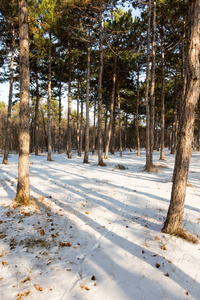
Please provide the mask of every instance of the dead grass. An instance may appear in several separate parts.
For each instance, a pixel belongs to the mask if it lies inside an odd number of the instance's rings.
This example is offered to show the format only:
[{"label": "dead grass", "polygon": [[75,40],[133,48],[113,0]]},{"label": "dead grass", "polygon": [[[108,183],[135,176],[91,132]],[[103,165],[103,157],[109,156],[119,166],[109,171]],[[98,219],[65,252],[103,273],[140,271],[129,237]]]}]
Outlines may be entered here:
[{"label": "dead grass", "polygon": [[198,238],[192,234],[188,231],[184,229],[182,229],[182,228],[178,230],[174,235],[188,241],[189,242],[194,244],[198,244],[199,242]]},{"label": "dead grass", "polygon": [[158,172],[158,170],[155,165],[153,165],[149,166],[148,167],[146,166],[144,167],[144,171],[149,172],[154,172],[154,173]]}]

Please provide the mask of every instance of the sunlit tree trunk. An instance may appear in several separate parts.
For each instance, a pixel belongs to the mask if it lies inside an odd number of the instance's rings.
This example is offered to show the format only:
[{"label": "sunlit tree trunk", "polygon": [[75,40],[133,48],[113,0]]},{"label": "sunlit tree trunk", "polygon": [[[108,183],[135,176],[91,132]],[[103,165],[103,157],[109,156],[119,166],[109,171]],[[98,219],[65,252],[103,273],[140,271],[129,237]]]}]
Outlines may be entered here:
[{"label": "sunlit tree trunk", "polygon": [[139,67],[138,65],[137,74],[137,96],[136,111],[136,128],[137,144],[137,156],[140,156],[140,142],[139,127]]},{"label": "sunlit tree trunk", "polygon": [[71,50],[69,47],[69,75],[68,92],[68,129],[67,146],[68,144],[67,150],[67,154],[69,159],[73,158],[72,157],[72,149],[71,132],[72,128],[71,127]]},{"label": "sunlit tree trunk", "polygon": [[12,35],[11,52],[10,71],[10,78],[9,97],[8,105],[7,120],[5,137],[5,142],[4,153],[3,164],[7,164],[9,151],[10,134],[11,122],[11,118],[12,104],[13,86],[14,68],[14,58],[15,40],[15,35],[14,24],[11,24],[12,30]]},{"label": "sunlit tree trunk", "polygon": [[99,51],[100,59],[99,73],[98,84],[98,165],[103,166],[104,166],[103,158],[102,153],[102,84],[103,66],[103,50],[102,31],[102,13],[100,10],[99,15],[99,39],[100,47]]},{"label": "sunlit tree trunk", "polygon": [[145,98],[146,116],[146,164],[145,168],[147,171],[151,170],[151,166],[150,147],[150,111],[148,98],[149,88],[149,73],[150,55],[150,32],[151,14],[151,0],[149,0],[148,15],[148,19],[147,38],[147,43],[146,68],[146,79],[145,94]]},{"label": "sunlit tree trunk", "polygon": [[89,96],[90,78],[90,42],[88,42],[87,45],[87,74],[86,91],[86,119],[85,136],[85,148],[84,163],[88,163],[89,149]]},{"label": "sunlit tree trunk", "polygon": [[156,106],[155,113],[155,121],[156,125],[155,126],[156,130],[155,143],[155,147],[156,151],[159,151],[159,136],[158,121],[158,110]]},{"label": "sunlit tree trunk", "polygon": [[80,140],[79,131],[80,133],[80,122],[79,107],[79,78],[78,80],[78,84],[77,99],[77,145],[78,153],[79,155]]},{"label": "sunlit tree trunk", "polygon": [[28,24],[28,0],[19,0],[18,4],[19,6],[19,37],[20,47],[19,60],[20,82],[20,121],[19,144],[19,151],[18,174],[18,179],[17,188],[16,201],[21,204],[29,204],[30,200],[30,194],[29,171],[29,146],[30,142],[29,129],[29,108],[30,86],[29,63],[29,47]]},{"label": "sunlit tree trunk", "polygon": [[49,46],[48,63],[48,114],[47,126],[48,144],[48,150],[47,161],[51,161],[52,144],[51,129],[51,32],[49,32]]},{"label": "sunlit tree trunk", "polygon": [[112,92],[111,96],[110,113],[110,120],[108,129],[108,133],[106,142],[105,151],[104,159],[108,159],[108,154],[110,143],[112,130],[113,120],[113,116],[114,102],[115,96],[116,80],[116,72],[117,58],[115,54],[114,56],[114,64],[113,77]]},{"label": "sunlit tree trunk", "polygon": [[61,152],[61,128],[62,112],[62,105],[61,101],[62,89],[62,84],[60,81],[59,88],[59,122],[58,137],[58,154],[62,153]]},{"label": "sunlit tree trunk", "polygon": [[94,109],[93,124],[93,140],[92,151],[92,155],[96,154],[95,153],[95,147],[96,131],[96,93],[94,93]]},{"label": "sunlit tree trunk", "polygon": [[121,114],[120,97],[119,90],[117,95],[118,103],[118,110],[119,126],[119,142],[120,148],[119,146],[120,150],[120,157],[122,157],[122,129]]},{"label": "sunlit tree trunk", "polygon": [[111,145],[110,152],[113,156],[115,152],[115,146],[116,130],[116,106],[114,103],[113,116],[112,130],[111,141]]},{"label": "sunlit tree trunk", "polygon": [[128,115],[126,112],[125,123],[125,127],[124,142],[124,148],[126,151],[127,147],[127,131],[128,125],[127,127],[128,123]]},{"label": "sunlit tree trunk", "polygon": [[80,143],[78,155],[80,158],[82,155],[82,151],[83,135],[83,96],[82,81],[81,84],[81,113],[80,128],[80,138],[79,136]]},{"label": "sunlit tree trunk", "polygon": [[156,1],[154,0],[153,3],[153,24],[152,45],[152,67],[151,80],[150,99],[151,104],[150,107],[150,162],[151,168],[153,165],[153,156],[154,140],[155,120],[155,66],[156,46]]},{"label": "sunlit tree trunk", "polygon": [[190,0],[189,3],[189,42],[190,40],[188,54],[187,83],[185,97],[183,105],[183,113],[181,119],[178,143],[173,176],[173,184],[170,204],[166,220],[162,231],[171,234],[178,234],[181,230],[181,224],[183,216],[187,179],[191,154],[194,131],[195,111],[200,93],[199,85],[200,87],[200,66],[199,62],[200,40],[200,0]]},{"label": "sunlit tree trunk", "polygon": [[106,107],[104,117],[104,126],[103,141],[103,149],[104,149],[103,151],[105,152],[106,143],[108,134],[108,128],[107,130],[108,126],[107,127],[108,119],[108,103],[106,103]]},{"label": "sunlit tree trunk", "polygon": [[177,140],[177,132],[178,124],[177,126],[178,121],[177,114],[177,73],[175,76],[175,85],[174,100],[173,111],[173,115],[172,132],[172,137],[171,148],[171,152],[169,153],[174,154],[176,152]]},{"label": "sunlit tree trunk", "polygon": [[164,160],[165,159],[164,155],[165,137],[165,62],[164,51],[163,34],[163,28],[162,26],[161,37],[161,52],[162,58],[161,57],[162,65],[162,82],[161,99],[161,143],[160,156],[160,160]]},{"label": "sunlit tree trunk", "polygon": [[35,155],[38,156],[38,136],[39,124],[38,120],[39,108],[39,89],[38,76],[38,72],[36,72],[36,95],[35,112],[35,129],[34,127],[35,131]]},{"label": "sunlit tree trunk", "polygon": [[200,151],[200,100],[199,98],[198,105],[198,119],[197,117],[198,122],[198,126],[197,141],[197,150]]}]

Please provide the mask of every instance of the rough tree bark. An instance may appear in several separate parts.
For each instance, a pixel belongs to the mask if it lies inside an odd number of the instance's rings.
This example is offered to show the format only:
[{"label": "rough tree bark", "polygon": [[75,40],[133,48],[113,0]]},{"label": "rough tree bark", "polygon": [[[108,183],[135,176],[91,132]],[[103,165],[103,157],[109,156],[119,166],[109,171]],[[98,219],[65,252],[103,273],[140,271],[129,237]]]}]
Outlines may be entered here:
[{"label": "rough tree bark", "polygon": [[96,154],[95,153],[95,147],[96,131],[96,123],[95,125],[96,121],[96,93],[94,93],[94,108],[93,123],[93,140],[92,151],[92,155]]},{"label": "rough tree bark", "polygon": [[82,152],[83,136],[83,94],[82,81],[81,83],[81,114],[80,127],[79,138],[80,142],[78,156],[80,157],[82,156]]},{"label": "rough tree bark", "polygon": [[153,3],[153,22],[152,27],[153,25],[152,44],[152,65],[151,80],[150,99],[150,168],[152,172],[154,170],[153,165],[153,158],[154,140],[155,120],[155,66],[156,46],[156,1],[154,0]]},{"label": "rough tree bark", "polygon": [[61,101],[62,89],[62,84],[60,81],[59,88],[59,129],[58,136],[59,134],[58,139],[58,154],[62,153],[61,152],[61,128],[62,112],[62,105]]},{"label": "rough tree bark", "polygon": [[148,15],[148,19],[147,38],[147,46],[146,65],[146,77],[145,94],[145,98],[146,116],[146,163],[145,170],[150,171],[151,169],[150,149],[150,111],[148,98],[149,88],[149,73],[150,55],[150,32],[151,14],[151,0],[149,0]]},{"label": "rough tree bark", "polygon": [[29,63],[29,47],[28,24],[28,0],[19,0],[18,4],[19,6],[19,33],[20,51],[19,55],[20,85],[20,122],[19,145],[19,151],[18,174],[18,179],[17,188],[16,201],[21,204],[29,204],[30,200],[30,194],[29,171],[29,145],[30,141],[29,130],[29,108],[30,86]]},{"label": "rough tree bark", "polygon": [[174,154],[176,152],[177,140],[177,132],[178,124],[177,126],[178,121],[177,114],[177,73],[175,76],[175,85],[174,100],[173,111],[173,115],[172,132],[172,137],[171,148],[171,152],[169,153]]},{"label": "rough tree bark", "polygon": [[159,136],[158,121],[158,109],[156,106],[155,111],[155,127],[156,131],[155,136],[155,150],[158,151],[159,151]]},{"label": "rough tree bark", "polygon": [[86,119],[85,136],[85,151],[83,163],[88,163],[89,151],[89,97],[90,79],[90,42],[88,42],[87,45],[87,68],[86,91]]},{"label": "rough tree bark", "polygon": [[163,27],[162,25],[161,34],[161,49],[162,55],[161,59],[162,63],[162,76],[161,74],[162,79],[162,83],[161,98],[161,143],[160,156],[160,160],[165,160],[164,154],[165,140],[165,63],[164,50],[163,33]]},{"label": "rough tree bark", "polygon": [[80,140],[79,131],[80,133],[80,122],[79,107],[79,78],[78,80],[78,84],[77,99],[77,145],[78,153],[79,155]]},{"label": "rough tree bark", "polygon": [[12,30],[12,37],[11,48],[11,52],[10,71],[10,81],[9,94],[8,109],[7,116],[7,120],[5,138],[5,142],[4,153],[3,164],[7,164],[9,151],[10,134],[11,122],[11,117],[12,103],[13,87],[14,69],[14,58],[15,40],[15,35],[14,24],[11,24]]},{"label": "rough tree bark", "polygon": [[183,216],[187,179],[191,154],[194,131],[195,111],[200,93],[199,84],[200,86],[200,66],[199,62],[200,42],[200,0],[190,0],[189,3],[189,40],[187,78],[187,83],[185,97],[183,105],[183,114],[181,120],[178,143],[173,176],[173,184],[170,204],[167,216],[162,232],[181,235],[183,231],[181,228],[181,224]]},{"label": "rough tree bark", "polygon": [[115,152],[115,148],[116,132],[116,106],[114,103],[113,117],[112,132],[111,141],[111,145],[110,152],[113,156]]},{"label": "rough tree bark", "polygon": [[137,72],[137,96],[136,111],[136,128],[137,144],[137,156],[141,157],[140,156],[140,142],[139,127],[139,67],[138,65]]},{"label": "rough tree bark", "polygon": [[67,146],[67,154],[69,159],[73,158],[72,157],[72,150],[71,133],[71,50],[69,47],[69,75],[68,92],[68,129]]},{"label": "rough tree bark", "polygon": [[118,110],[119,125],[119,142],[120,148],[119,146],[120,150],[120,157],[122,157],[122,126],[121,122],[122,124],[121,117],[121,112],[120,101],[120,97],[119,90],[117,95],[118,103],[118,108],[119,112]]},{"label": "rough tree bark", "polygon": [[38,136],[39,124],[38,120],[39,108],[39,88],[38,77],[38,73],[36,70],[36,95],[35,112],[35,129],[34,127],[35,131],[35,155],[38,156]]},{"label": "rough tree bark", "polygon": [[49,46],[48,63],[48,110],[47,115],[48,113],[47,127],[48,145],[48,150],[47,161],[51,161],[52,142],[51,131],[51,32],[49,32]]},{"label": "rough tree bark", "polygon": [[105,151],[104,159],[108,159],[108,154],[110,143],[112,130],[113,120],[113,112],[115,96],[116,80],[116,71],[117,61],[117,57],[114,53],[114,57],[113,78],[112,93],[111,97],[110,112],[110,120],[109,125],[107,138],[106,142]]},{"label": "rough tree bark", "polygon": [[99,16],[99,40],[100,46],[99,50],[100,60],[99,72],[98,85],[98,165],[103,166],[105,165],[103,161],[102,150],[102,83],[103,65],[103,50],[102,31],[102,13],[100,9]]}]

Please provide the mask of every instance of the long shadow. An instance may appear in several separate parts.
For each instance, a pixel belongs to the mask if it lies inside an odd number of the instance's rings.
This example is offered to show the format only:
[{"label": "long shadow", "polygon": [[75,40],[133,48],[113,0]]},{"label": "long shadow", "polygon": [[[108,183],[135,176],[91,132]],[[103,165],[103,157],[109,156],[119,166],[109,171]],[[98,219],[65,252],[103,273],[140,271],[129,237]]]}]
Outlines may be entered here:
[{"label": "long shadow", "polygon": [[[143,254],[144,248],[130,241],[119,235],[115,232],[104,227],[104,231],[103,238],[107,239],[114,244],[119,247],[141,260],[143,260]],[[172,263],[168,263],[166,260],[166,264],[168,264],[175,274],[174,269],[176,269],[176,271],[179,275],[179,283],[176,282],[177,278],[170,275],[170,279],[172,280],[186,290],[188,290],[188,282],[190,281],[192,286],[194,283],[194,279],[180,269]],[[62,208],[65,206],[67,212],[75,216],[80,219],[85,223],[88,219],[90,224],[88,224],[91,228],[99,233],[97,229],[101,224],[91,219],[85,217],[85,215],[75,209],[71,207],[69,212],[69,206],[65,205],[64,206],[62,202]],[[145,262],[155,268],[155,264],[159,261],[162,262],[164,257],[151,251],[147,248],[145,248],[145,256],[152,257],[156,256],[156,262]],[[113,264],[117,264],[113,259],[104,252],[103,255],[109,259]],[[132,276],[133,274],[123,269],[123,271],[128,273],[127,276]],[[181,281],[180,274],[182,274],[186,281]],[[200,284],[196,281],[197,290],[200,289]],[[193,292],[193,290],[190,290],[190,294],[195,297],[196,296]],[[78,230],[84,232],[81,234],[86,234],[80,227]],[[89,239],[92,239],[92,235],[90,238],[88,231],[87,235]],[[94,247],[93,251],[97,250],[98,252],[98,247]],[[152,283],[150,279],[146,279],[151,283]],[[128,297],[132,296],[127,294]],[[61,202],[58,199],[57,202]],[[118,268],[122,268],[119,266],[118,264]],[[101,268],[103,267],[101,264]],[[161,273],[163,272],[159,270]],[[128,291],[123,291],[126,292]]]},{"label": "long shadow", "polygon": [[[152,194],[139,191],[137,190],[136,192],[134,189],[128,188],[124,188],[125,190],[133,193],[133,195],[137,195],[138,197],[138,194],[149,197],[150,198],[159,200],[164,202],[169,203],[169,200],[166,198],[160,197],[154,194],[152,196]],[[78,176],[77,174],[70,171],[70,172],[60,170],[65,174],[73,175],[84,180],[85,178],[86,177],[79,174]],[[185,204],[185,208],[199,212],[200,212],[200,209],[196,208],[193,207],[187,204]],[[114,188],[119,188],[123,189],[123,188],[116,185],[110,182],[108,183],[106,183],[106,185],[111,186]],[[102,181],[98,178],[93,177],[93,180],[95,180],[99,182],[101,182]],[[57,171],[57,169],[51,166],[49,166],[49,169],[54,169],[52,170]],[[140,176],[140,179],[143,180],[148,180],[145,176],[145,178]],[[121,175],[125,176],[126,175],[121,172],[118,174]],[[55,181],[55,177],[51,177],[53,178],[53,181]],[[155,181],[153,178],[152,182],[153,181]],[[113,198],[110,199],[113,201]],[[84,170],[84,166],[82,169]],[[156,181],[156,182],[160,182],[158,181]],[[61,184],[60,187],[62,187]],[[104,182],[101,183],[103,183],[105,184]],[[99,169],[98,170],[99,172]],[[112,173],[111,174],[112,176]],[[41,177],[41,174],[40,175]]]},{"label": "long shadow", "polygon": [[[103,237],[107,239],[114,244],[120,247],[124,250],[137,257],[142,260],[142,252],[143,248],[131,242],[120,236],[114,232],[104,227],[104,232]],[[60,207],[65,208],[65,210],[82,220],[84,222],[89,221],[88,226],[92,227],[95,231],[99,233],[97,229],[101,224],[85,216],[84,214],[70,206],[64,203],[57,199],[56,204],[59,203]],[[102,199],[113,203],[113,198],[106,196],[103,197],[101,193],[98,200],[95,200],[98,205],[107,207]],[[174,265],[173,263],[169,265],[176,269],[178,273],[182,273],[186,280],[193,282],[195,280]],[[75,188],[69,187],[71,180],[67,180],[68,184],[68,189],[72,192],[78,194]],[[146,256],[152,257],[155,253],[145,248]],[[180,286],[188,290],[188,287],[185,280],[185,282],[179,282]],[[48,180],[50,179],[55,182],[55,177],[48,174],[46,178]],[[104,252],[104,254],[114,265],[115,263],[111,257]],[[115,209],[114,213],[120,216],[121,212],[119,209]],[[118,200],[114,200],[116,205],[120,206],[120,202],[122,207],[123,207],[122,203]],[[32,187],[40,196],[41,190]],[[133,276],[133,274],[125,270],[124,270],[127,274],[127,276]],[[81,187],[79,184],[76,188],[81,188],[85,191],[89,189]],[[155,263],[146,262],[153,267],[155,267]],[[157,255],[157,259],[163,260],[162,256]],[[78,176],[75,173],[74,175],[81,178],[84,180],[85,176]],[[198,289],[200,288],[199,282],[196,282]],[[192,290],[190,293],[193,297],[195,295]],[[62,184],[55,184],[60,187],[63,187]],[[86,232],[79,228],[76,230],[80,230],[84,233]],[[90,200],[94,200],[90,195]],[[173,278],[174,282],[176,282],[176,278]],[[148,283],[152,283],[150,279]],[[45,180],[45,175],[42,176]],[[160,201],[164,199],[159,198]],[[118,267],[123,270],[119,265]],[[141,195],[145,194],[141,192]],[[127,296],[131,296],[128,293]],[[81,194],[79,192],[79,197]],[[41,174],[40,172],[40,178]],[[113,209],[110,210],[113,211]],[[52,190],[53,192],[53,187]],[[92,240],[92,235],[91,238]],[[130,215],[131,218],[131,214]]]}]

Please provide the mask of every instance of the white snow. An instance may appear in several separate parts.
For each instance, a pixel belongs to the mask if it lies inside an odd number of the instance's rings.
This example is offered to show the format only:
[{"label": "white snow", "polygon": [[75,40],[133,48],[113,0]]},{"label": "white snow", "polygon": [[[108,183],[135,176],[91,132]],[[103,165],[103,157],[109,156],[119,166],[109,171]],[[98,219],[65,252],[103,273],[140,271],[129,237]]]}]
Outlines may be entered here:
[{"label": "white snow", "polygon": [[[69,300],[73,299],[82,300],[121,300],[200,299],[200,244],[191,244],[184,240],[161,233],[161,229],[167,213],[171,191],[174,157],[166,150],[165,161],[159,161],[159,153],[154,153],[154,161],[159,171],[155,173],[149,173],[142,171],[145,164],[145,152],[142,150],[142,157],[137,157],[136,152],[124,152],[121,158],[118,153],[111,156],[106,162],[108,166],[102,167],[97,166],[97,156],[89,156],[90,164],[82,164],[83,159],[74,154],[72,159],[68,159],[65,154],[51,156],[54,161],[48,162],[45,155],[36,156],[30,155],[30,184],[33,201],[30,207],[16,207],[13,200],[16,194],[18,163],[18,155],[10,155],[8,165],[0,164],[0,299],[5,300],[28,299]],[[200,153],[193,151],[188,182],[183,227],[199,237],[200,230]],[[115,166],[121,164],[128,169],[120,170]]]}]

